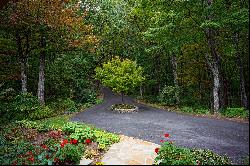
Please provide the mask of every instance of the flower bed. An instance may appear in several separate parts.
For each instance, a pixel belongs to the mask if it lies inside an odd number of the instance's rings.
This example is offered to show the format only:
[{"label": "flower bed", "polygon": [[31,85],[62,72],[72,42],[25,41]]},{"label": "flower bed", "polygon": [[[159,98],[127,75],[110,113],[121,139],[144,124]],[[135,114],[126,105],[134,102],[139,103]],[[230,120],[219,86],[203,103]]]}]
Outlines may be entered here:
[{"label": "flower bed", "polygon": [[[162,146],[159,148],[154,149],[156,154],[157,152],[157,156],[155,159],[155,165],[229,165],[231,164],[227,156],[221,156],[216,154],[209,150],[195,149],[184,148],[176,146],[172,141],[166,140],[161,140]],[[163,135],[168,139],[170,135],[168,134]]]},{"label": "flower bed", "polygon": [[5,126],[5,129],[1,125],[0,142],[1,153],[0,158],[0,162],[5,165],[72,165],[79,164],[82,157],[88,158],[93,160],[93,164],[100,162],[101,157],[111,144],[119,141],[119,136],[79,123],[67,122],[63,125],[55,125],[50,122],[50,124],[44,122],[24,121],[20,121],[13,124]]},{"label": "flower bed", "polygon": [[130,104],[115,104],[111,106],[111,109],[114,111],[121,113],[125,113],[136,112],[138,111],[138,107],[134,105]]}]

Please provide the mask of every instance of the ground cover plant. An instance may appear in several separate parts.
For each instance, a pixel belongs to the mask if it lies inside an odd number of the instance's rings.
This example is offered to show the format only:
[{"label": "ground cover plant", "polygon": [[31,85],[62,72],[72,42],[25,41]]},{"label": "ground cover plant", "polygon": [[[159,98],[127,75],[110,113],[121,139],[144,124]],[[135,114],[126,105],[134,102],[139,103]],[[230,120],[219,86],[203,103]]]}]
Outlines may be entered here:
[{"label": "ground cover plant", "polygon": [[151,99],[151,97],[148,97],[142,98],[138,96],[137,99],[137,101],[157,108],[161,108],[170,111],[174,111],[182,113],[186,113],[191,115],[204,116],[211,117],[224,118],[235,120],[244,121],[249,121],[249,111],[242,107],[230,107],[222,109],[221,109],[219,113],[218,111],[215,115],[212,111],[212,110],[206,107],[198,105],[187,106],[183,106],[169,105],[160,101],[156,99]]},{"label": "ground cover plant", "polygon": [[100,158],[110,145],[119,141],[119,136],[114,134],[105,132],[88,125],[72,122],[68,122],[68,116],[62,116],[36,121],[30,121],[26,120],[18,121],[12,123],[1,127],[1,135],[0,139],[1,153],[0,162],[4,165],[29,165],[33,164],[38,165],[70,165],[79,164],[80,160],[83,156],[94,160],[94,163],[99,162]]},{"label": "ground cover plant", "polygon": [[209,150],[195,149],[185,148],[177,146],[171,141],[167,138],[171,136],[169,134],[165,134],[165,137],[169,140],[161,140],[161,147],[155,149],[155,153],[157,153],[157,157],[155,159],[155,165],[231,165],[231,163],[228,158],[227,156],[221,156]]}]

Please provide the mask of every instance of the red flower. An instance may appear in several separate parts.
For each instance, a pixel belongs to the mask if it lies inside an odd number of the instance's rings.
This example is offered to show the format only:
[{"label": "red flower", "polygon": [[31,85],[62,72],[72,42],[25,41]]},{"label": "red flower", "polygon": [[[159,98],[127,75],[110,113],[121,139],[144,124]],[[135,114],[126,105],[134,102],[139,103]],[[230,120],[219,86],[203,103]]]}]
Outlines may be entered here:
[{"label": "red flower", "polygon": [[158,155],[159,149],[160,148],[155,148],[155,153],[157,153]]},{"label": "red flower", "polygon": [[61,143],[60,146],[61,144],[61,148],[63,148],[65,144]]},{"label": "red flower", "polygon": [[91,140],[90,139],[86,139],[85,142],[87,144],[91,143]]},{"label": "red flower", "polygon": [[161,143],[164,143],[164,140],[160,140]]},{"label": "red flower", "polygon": [[170,136],[171,135],[167,133],[163,135],[166,137],[166,138]]},{"label": "red flower", "polygon": [[33,152],[29,151],[25,154],[30,155],[32,155],[32,153]]},{"label": "red flower", "polygon": [[78,141],[75,139],[74,139],[70,141],[70,144],[77,144]]},{"label": "red flower", "polygon": [[42,147],[44,149],[48,149],[48,147],[44,144],[40,145],[40,147]]},{"label": "red flower", "polygon": [[18,163],[17,159],[16,161],[13,162],[12,165],[17,165]]},{"label": "red flower", "polygon": [[35,158],[33,156],[29,158],[28,159],[28,160],[33,162]]},{"label": "red flower", "polygon": [[45,158],[48,159],[49,159],[49,155],[47,154]]},{"label": "red flower", "polygon": [[64,141],[61,143],[66,144],[68,143],[68,140],[64,139],[66,140],[62,140]]},{"label": "red flower", "polygon": [[66,140],[61,141],[61,147],[65,147],[63,146],[68,143],[68,140],[64,139]]},{"label": "red flower", "polygon": [[59,158],[55,157],[57,158],[54,158],[54,160],[55,162],[59,161]]}]

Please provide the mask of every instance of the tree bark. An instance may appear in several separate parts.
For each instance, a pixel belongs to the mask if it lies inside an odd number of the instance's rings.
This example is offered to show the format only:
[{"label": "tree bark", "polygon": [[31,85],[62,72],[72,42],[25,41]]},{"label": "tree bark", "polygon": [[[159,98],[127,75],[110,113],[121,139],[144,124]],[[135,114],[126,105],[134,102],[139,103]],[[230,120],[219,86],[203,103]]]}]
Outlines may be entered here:
[{"label": "tree bark", "polygon": [[206,55],[206,59],[211,71],[212,71],[213,79],[213,110],[214,112],[218,112],[220,108],[220,97],[219,92],[221,84],[220,83],[220,76],[219,67],[218,63],[212,63],[211,60],[210,61],[207,53]]},{"label": "tree bark", "polygon": [[[177,65],[176,56],[174,53],[171,58],[172,68],[174,79],[174,83],[175,87],[179,90],[178,80],[177,69]],[[177,91],[175,92],[176,104],[179,105],[180,101],[178,92]]]},{"label": "tree bark", "polygon": [[140,95],[141,99],[143,96],[143,92],[142,85],[140,85]]},{"label": "tree bark", "polygon": [[[220,98],[220,94],[221,80],[220,82],[221,77],[220,68],[221,60],[216,48],[215,35],[216,34],[215,30],[211,28],[207,28],[205,31],[206,34],[208,47],[211,53],[209,57],[209,54],[206,54],[206,60],[209,67],[212,72],[213,76],[213,111],[217,113],[218,112],[219,112],[221,100]],[[213,2],[213,0],[207,0],[208,6],[211,7]],[[207,19],[212,20],[212,16],[210,14]]]},{"label": "tree bark", "polygon": [[45,88],[45,49],[46,43],[45,38],[42,34],[41,39],[41,51],[39,59],[40,64],[39,67],[39,74],[38,91],[38,99],[40,103],[40,104],[45,105],[45,100],[44,96]]},{"label": "tree bark", "polygon": [[236,50],[236,59],[239,72],[240,84],[240,89],[241,103],[244,108],[248,110],[248,101],[246,93],[245,84],[244,71],[242,61],[239,50],[238,46],[239,40],[239,34],[237,31],[234,36],[234,43]]},{"label": "tree bark", "polygon": [[21,68],[21,83],[22,93],[26,93],[27,91],[27,76],[26,72],[27,66],[27,57],[23,52],[21,40],[20,34],[17,30],[16,35],[16,42],[17,46],[18,56],[20,62]]}]

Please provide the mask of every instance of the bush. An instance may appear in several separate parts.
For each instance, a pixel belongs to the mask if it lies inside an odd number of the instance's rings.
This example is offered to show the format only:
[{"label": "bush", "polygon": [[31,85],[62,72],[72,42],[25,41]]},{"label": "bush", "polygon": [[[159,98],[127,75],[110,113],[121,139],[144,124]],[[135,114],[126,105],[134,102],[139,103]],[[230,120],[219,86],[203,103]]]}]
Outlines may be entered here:
[{"label": "bush", "polygon": [[193,108],[189,107],[182,107],[181,110],[183,112],[191,113],[194,112]]},{"label": "bush", "polygon": [[159,101],[164,104],[169,105],[173,105],[177,104],[177,99],[176,95],[180,94],[179,93],[179,89],[177,87],[173,86],[165,86],[161,92],[159,96]]},{"label": "bush", "polygon": [[64,111],[71,112],[78,112],[78,108],[77,110],[76,105],[74,101],[69,98],[68,98],[64,100],[61,100],[60,104],[60,108],[64,110]]},{"label": "bush", "polygon": [[210,113],[209,109],[202,108],[198,108],[186,107],[182,107],[180,110],[183,112],[197,114],[210,114]]},{"label": "bush", "polygon": [[84,142],[88,139],[90,139],[92,141],[97,142],[100,149],[106,149],[107,147],[108,146],[114,143],[119,141],[119,136],[118,136],[114,134],[103,131],[90,127],[86,125],[81,124],[72,122],[68,122],[67,125],[66,123],[62,129],[62,130],[68,134],[70,134],[70,138],[78,140],[80,142],[86,143]]},{"label": "bush", "polygon": [[81,159],[84,152],[84,145],[82,144],[75,145],[73,144],[65,144],[63,148],[62,146],[57,152],[55,157],[56,157],[62,162],[64,162],[71,163],[71,162],[75,164],[79,164]]},{"label": "bush", "polygon": [[47,118],[52,116],[55,115],[53,111],[53,109],[52,111],[49,107],[45,106],[46,107],[40,107],[38,108],[34,111],[30,113],[28,117],[29,117],[28,119],[34,120]]},{"label": "bush", "polygon": [[249,111],[248,111],[243,108],[228,108],[224,109],[221,113],[223,115],[230,118],[236,117],[245,118],[249,118]]},{"label": "bush", "polygon": [[222,157],[208,150],[200,150],[184,148],[178,147],[168,142],[164,142],[161,148],[159,149],[157,157],[155,159],[155,163],[161,165],[221,165],[230,164],[230,163],[227,157]]},{"label": "bush", "polygon": [[30,93],[23,93],[18,95],[11,101],[9,101],[3,104],[2,106],[6,107],[0,111],[2,115],[1,121],[10,120],[16,120],[31,119],[29,120],[41,119],[49,117],[54,115],[54,113],[49,107],[45,107],[41,106],[37,98]]},{"label": "bush", "polygon": [[196,109],[195,108],[194,113],[199,114],[210,114],[210,113],[209,109],[199,108],[201,109]]},{"label": "bush", "polygon": [[33,120],[47,118],[53,116],[53,112],[50,108],[42,106],[40,104],[37,98],[31,94],[30,93],[27,93],[23,94],[17,95],[12,105],[13,110],[9,110],[12,111],[13,111],[12,114],[13,116],[13,113],[17,120],[25,119],[29,119]]}]

